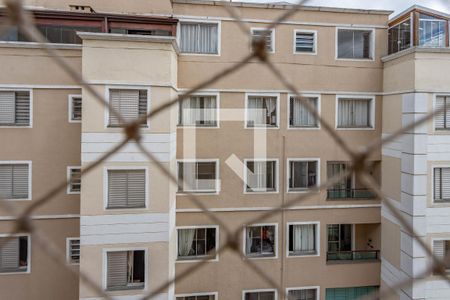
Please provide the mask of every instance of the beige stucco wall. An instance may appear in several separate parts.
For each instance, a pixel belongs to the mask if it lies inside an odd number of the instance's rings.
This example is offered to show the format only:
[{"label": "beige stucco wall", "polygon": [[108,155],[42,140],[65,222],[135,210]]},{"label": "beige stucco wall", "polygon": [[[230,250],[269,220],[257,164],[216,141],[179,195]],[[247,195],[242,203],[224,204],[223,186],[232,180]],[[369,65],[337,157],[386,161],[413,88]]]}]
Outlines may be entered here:
[{"label": "beige stucco wall", "polygon": [[399,201],[400,203],[401,197],[401,159],[388,156],[382,156],[382,173],[381,177],[382,181],[382,189],[386,196],[393,200]]},{"label": "beige stucco wall", "polygon": [[400,227],[397,225],[384,218],[382,218],[381,224],[382,222],[381,241],[382,239],[381,248],[381,253],[383,258],[389,261],[389,263],[396,267],[400,270],[400,255],[401,251],[400,246],[400,238],[401,236]]}]

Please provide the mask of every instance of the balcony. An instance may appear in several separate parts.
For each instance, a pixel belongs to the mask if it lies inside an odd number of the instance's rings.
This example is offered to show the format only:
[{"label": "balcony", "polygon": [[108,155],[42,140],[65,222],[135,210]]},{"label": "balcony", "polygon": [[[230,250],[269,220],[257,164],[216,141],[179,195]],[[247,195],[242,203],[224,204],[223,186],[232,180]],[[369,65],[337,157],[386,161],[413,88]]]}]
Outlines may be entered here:
[{"label": "balcony", "polygon": [[353,261],[374,261],[379,259],[380,255],[379,256],[380,252],[379,250],[357,250],[353,251],[347,251],[331,252],[327,252],[327,261],[339,262],[340,261],[344,262]]},{"label": "balcony", "polygon": [[369,199],[375,199],[376,197],[375,193],[373,192],[369,189],[362,188],[360,189],[333,189],[327,190],[327,199],[335,200],[338,199],[362,199],[360,200]]}]

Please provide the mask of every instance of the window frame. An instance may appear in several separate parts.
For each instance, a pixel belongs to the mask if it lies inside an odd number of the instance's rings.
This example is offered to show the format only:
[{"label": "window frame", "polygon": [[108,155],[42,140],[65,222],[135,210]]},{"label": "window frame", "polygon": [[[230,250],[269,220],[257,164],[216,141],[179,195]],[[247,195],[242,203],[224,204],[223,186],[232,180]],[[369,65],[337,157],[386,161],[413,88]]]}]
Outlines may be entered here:
[{"label": "window frame", "polygon": [[[118,166],[114,165],[112,166],[105,166],[103,169],[103,211],[133,211],[146,210],[150,209],[150,192],[149,190],[150,186],[149,181],[150,183],[149,166],[139,166],[135,165],[125,166]],[[145,174],[145,206],[137,208],[128,208],[124,207],[118,208],[108,208],[108,171],[120,170],[124,171],[131,170],[144,170]]]},{"label": "window frame", "polygon": [[[280,188],[279,187],[280,178],[279,173],[279,159],[277,158],[267,158],[265,159],[244,159],[244,165],[243,163],[244,173],[243,171],[244,176],[243,189],[243,193],[251,195],[256,194],[275,194],[279,193]],[[248,170],[247,163],[250,162],[269,162],[274,160],[275,164],[275,184],[276,186],[274,191],[248,191],[247,188],[247,182],[248,176],[247,178]]]},{"label": "window frame", "polygon": [[291,189],[289,185],[290,173],[291,175],[290,164],[292,162],[315,162],[317,163],[316,170],[316,185],[310,188],[316,188],[320,186],[320,169],[321,167],[320,162],[320,158],[287,158],[286,171],[286,193],[293,193],[291,194],[300,193],[304,193],[309,192],[309,188],[300,189],[294,190],[296,189]]},{"label": "window frame", "polygon": [[79,237],[67,237],[66,240],[66,260],[68,265],[80,265],[80,262],[77,263],[76,262],[72,262],[71,253],[70,242],[74,240],[78,240],[80,244],[80,260],[81,262],[81,238]]},{"label": "window frame", "polygon": [[24,161],[26,160],[22,161],[16,160],[18,161],[0,161],[0,165],[19,164],[27,164],[29,173],[28,174],[28,198],[10,199],[4,199],[2,200],[9,201],[31,201],[33,197],[32,196],[32,161],[30,160]]},{"label": "window frame", "polygon": [[[176,32],[176,39],[177,45],[179,49],[180,50],[178,55],[183,56],[221,56],[221,20],[211,20],[191,18],[180,18],[177,25]],[[181,51],[181,47],[179,46],[181,42],[181,24],[184,23],[200,23],[217,24],[218,32],[218,40],[217,49],[218,49],[217,53],[189,53],[183,52]]]},{"label": "window frame", "polygon": [[27,270],[23,272],[0,272],[0,276],[5,275],[13,275],[26,274],[30,274],[31,272],[31,257],[32,257],[31,253],[32,249],[31,238],[31,234],[27,233],[17,233],[13,234],[1,233],[0,238],[11,237],[27,237]]},{"label": "window frame", "polygon": [[103,290],[109,293],[122,292],[128,290],[126,289],[111,290],[107,288],[107,254],[110,252],[135,251],[144,251],[144,266],[145,274],[144,272],[145,280],[144,285],[142,289],[134,289],[141,291],[147,291],[149,286],[149,263],[150,259],[149,254],[149,249],[146,247],[125,247],[121,248],[103,248],[102,251],[103,265],[102,268],[102,286]]},{"label": "window frame", "polygon": [[301,287],[294,287],[286,288],[286,294],[285,296],[287,300],[288,298],[289,292],[291,291],[304,290],[315,289],[316,291],[316,300],[322,299],[320,297],[320,286],[305,286]]},{"label": "window frame", "polygon": [[[278,248],[279,244],[278,240],[279,236],[278,223],[259,223],[255,224],[243,224],[243,229],[244,227],[243,234],[243,259],[259,260],[263,260],[278,259]],[[264,226],[273,226],[275,227],[274,232],[275,232],[274,243],[274,255],[272,256],[256,256],[258,255],[253,256],[251,255],[249,256],[246,251],[247,237],[247,228],[252,227],[262,227]]]},{"label": "window frame", "polygon": [[[376,49],[375,45],[376,41],[376,32],[375,28],[365,27],[360,27],[342,26],[338,26],[337,28],[336,26],[335,37],[335,60],[340,61],[347,61],[370,62],[375,62],[376,53]],[[340,30],[364,31],[371,31],[371,35],[370,42],[371,43],[369,53],[370,53],[372,57],[366,58],[339,58],[339,42],[338,35]]]},{"label": "window frame", "polygon": [[[105,85],[105,101],[107,105],[103,107],[104,111],[104,128],[110,131],[114,130],[122,132],[124,128],[123,126],[115,126],[111,127],[109,124],[109,120],[110,116],[109,110],[110,98],[111,90],[147,90],[147,115],[151,110],[151,86],[145,85]],[[150,122],[147,118],[146,124],[142,124],[141,130],[150,130]]]},{"label": "window frame", "polygon": [[388,56],[394,54],[408,49],[414,47],[414,25],[413,27],[414,19],[412,12],[411,15],[407,18],[387,28],[388,34],[390,30],[396,27],[398,27],[402,24],[408,21],[410,21],[410,47],[394,52],[393,52],[389,54],[389,46],[390,48],[389,39],[389,34],[388,37]]},{"label": "window frame", "polygon": [[[318,37],[318,31],[316,30],[298,29],[294,29],[293,40],[293,54],[296,55],[318,55],[317,41]],[[297,33],[309,33],[307,34],[313,33],[314,40],[313,41],[313,52],[297,52],[296,45],[296,41]]]},{"label": "window frame", "polygon": [[24,128],[22,129],[29,128],[27,129],[33,128],[33,89],[31,88],[4,88],[0,86],[0,92],[29,92],[29,125],[25,126],[20,126],[14,125],[10,126],[0,125],[0,129]]},{"label": "window frame", "polygon": [[[320,118],[317,121],[317,126],[315,127],[305,127],[291,126],[290,123],[290,115],[291,111],[290,106],[291,98],[293,97],[297,97],[297,95],[290,93],[287,96],[287,129],[290,130],[320,130],[321,128],[321,122]],[[317,112],[319,116],[320,117],[321,117],[321,94],[300,94],[301,97],[310,98],[317,98]]]},{"label": "window frame", "polygon": [[[80,169],[81,172],[81,166],[68,166],[67,169],[67,182],[70,182],[71,177],[71,170],[74,169]],[[71,191],[71,184],[69,183],[67,186],[67,188],[66,193],[70,195],[77,194],[81,194],[81,183],[80,186],[80,190],[79,192],[73,191]],[[80,179],[81,181],[81,176]]]},{"label": "window frame", "polygon": [[[448,237],[432,237],[431,240],[430,248],[432,252],[433,254],[434,252],[434,242],[437,241],[442,241],[446,242],[449,241],[450,243],[450,237],[446,236]],[[448,274],[450,272],[450,268],[445,268],[445,270]],[[444,257],[445,259],[445,254]],[[445,248],[445,245],[444,246]]]},{"label": "window frame", "polygon": [[243,290],[242,293],[242,300],[245,300],[245,297],[247,293],[251,293],[268,292],[274,292],[274,300],[278,300],[278,293],[276,289],[272,289],[268,288],[270,289],[261,289]]},{"label": "window frame", "polygon": [[[371,131],[376,130],[376,96],[374,95],[336,95],[335,108],[335,130],[366,131]],[[339,121],[338,117],[339,115],[339,103],[341,99],[350,99],[367,100],[371,102],[369,107],[370,111],[370,118],[369,122],[371,127],[338,127]]]},{"label": "window frame", "polygon": [[181,114],[180,116],[181,108],[181,102],[178,103],[177,118],[177,126],[178,128],[187,129],[216,129],[220,128],[220,92],[200,92],[193,94],[189,97],[185,99],[187,99],[191,97],[191,96],[195,97],[196,96],[209,96],[216,97],[216,126],[198,126],[184,125],[180,124],[180,120]]},{"label": "window frame", "polygon": [[179,294],[175,294],[175,300],[178,297],[187,297],[204,296],[214,296],[214,300],[218,300],[218,292],[203,292],[199,293]]},{"label": "window frame", "polygon": [[210,191],[205,192],[199,191],[179,191],[177,186],[177,190],[176,194],[179,195],[184,195],[188,194],[193,195],[219,195],[221,190],[220,173],[220,160],[218,159],[177,159],[176,162],[176,168],[177,180],[178,182],[179,167],[179,163],[187,163],[208,162],[214,162],[216,167],[215,174],[216,175],[215,182],[215,190],[214,192]]},{"label": "window frame", "polygon": [[275,43],[276,36],[276,32],[275,28],[271,28],[269,29],[265,27],[251,27],[250,30],[250,47],[252,47],[252,46],[254,31],[263,30],[267,30],[271,31],[271,51],[267,51],[267,53],[272,54],[274,54],[276,51],[276,41]]},{"label": "window frame", "polygon": [[450,164],[440,163],[432,163],[431,166],[430,186],[431,192],[430,190],[431,198],[431,203],[433,206],[440,207],[445,207],[450,205],[450,200],[448,201],[435,201],[435,190],[434,181],[435,177],[434,172],[435,174],[435,169],[442,168],[450,168]]},{"label": "window frame", "polygon": [[[450,127],[448,128],[442,128],[440,129],[436,128],[436,114],[433,118],[433,123],[432,125],[433,131],[431,132],[445,135],[450,133]],[[443,97],[445,98],[450,97],[450,93],[434,93],[433,96],[432,111],[434,112],[437,108],[437,98],[439,97]]]},{"label": "window frame", "polygon": [[[197,262],[200,260],[204,260],[210,262],[215,262],[219,261],[219,254],[218,252],[220,239],[219,236],[220,229],[219,231],[219,225],[193,225],[191,226],[177,226],[175,227],[176,231],[176,239],[175,244],[176,248],[176,256],[175,263],[188,263]],[[189,258],[185,259],[179,259],[178,252],[178,230],[181,229],[209,229],[212,228],[216,230],[216,234],[215,239],[216,247],[215,245],[216,251],[215,256],[210,258],[211,259],[204,259],[209,257],[205,255],[201,256],[190,256]]]},{"label": "window frame", "polygon": [[83,103],[82,99],[82,95],[80,94],[69,94],[68,97],[68,122],[71,123],[80,123],[83,121],[81,120],[76,120],[72,119],[72,118],[73,108],[72,110],[73,105],[72,105],[74,98],[81,98],[82,103]]},{"label": "window frame", "polygon": [[[320,221],[311,221],[307,222],[286,222],[286,258],[293,258],[312,257],[320,257],[320,233],[321,229],[320,225]],[[289,241],[290,243],[289,236],[290,236],[289,231],[289,226],[292,225],[312,225],[310,224],[315,225],[315,238],[316,252],[315,254],[295,255],[289,253]]]},{"label": "window frame", "polygon": [[[280,114],[281,116],[280,107],[280,93],[247,93],[249,92],[245,93],[245,105],[244,124],[244,128],[247,129],[254,130],[252,129],[261,130],[269,130],[280,129]],[[261,126],[254,126],[252,127],[248,126],[249,117],[248,114],[248,102],[250,97],[272,97],[276,98],[276,118],[277,116],[276,125],[274,126]]]}]

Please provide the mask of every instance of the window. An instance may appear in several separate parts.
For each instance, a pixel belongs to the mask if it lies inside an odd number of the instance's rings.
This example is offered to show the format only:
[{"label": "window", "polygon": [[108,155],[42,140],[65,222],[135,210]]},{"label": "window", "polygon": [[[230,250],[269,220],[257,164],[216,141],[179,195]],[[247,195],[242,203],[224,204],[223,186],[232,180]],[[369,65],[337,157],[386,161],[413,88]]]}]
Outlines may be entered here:
[{"label": "window", "polygon": [[439,168],[434,168],[434,175],[433,173],[434,181],[433,187],[434,201],[437,202],[445,202],[450,201],[450,167],[437,167]]},{"label": "window", "polygon": [[271,96],[249,96],[247,99],[247,127],[276,127],[278,124],[278,113],[277,102],[278,98]]},{"label": "window", "polygon": [[109,33],[118,34],[139,35],[160,36],[170,36],[172,35],[171,31],[167,30],[157,29],[140,29],[120,28],[111,28]]},{"label": "window", "polygon": [[276,298],[276,292],[274,291],[254,291],[252,292],[244,292],[244,300],[275,300]]},{"label": "window", "polygon": [[317,224],[288,224],[288,246],[289,256],[315,255],[318,254],[318,250],[317,243],[318,240],[317,235]]},{"label": "window", "polygon": [[36,27],[42,34],[50,43],[76,44],[81,44],[82,41],[77,34],[77,32],[101,32],[101,28],[99,27],[80,26],[58,25],[39,25],[39,23]]},{"label": "window", "polygon": [[0,237],[0,273],[27,272],[29,264],[29,236],[18,236],[14,237]]},{"label": "window", "polygon": [[107,204],[107,208],[145,208],[146,204],[146,170],[107,170],[108,182],[108,190],[107,194],[108,198]]},{"label": "window", "polygon": [[316,288],[309,288],[293,289],[289,289],[288,292],[288,299],[291,300],[318,300],[318,287]]},{"label": "window", "polygon": [[379,288],[378,286],[367,286],[363,287],[359,287],[337,288],[326,288],[326,295],[325,300],[339,300],[343,299],[348,300],[355,300],[362,299],[366,296],[370,296],[371,298],[375,298],[378,292]]},{"label": "window", "polygon": [[19,199],[21,200],[30,198],[30,165],[26,163],[16,164],[0,164],[0,196],[4,199]]},{"label": "window", "polygon": [[388,33],[389,39],[389,54],[395,53],[411,47],[411,19],[409,19],[389,29]]},{"label": "window", "polygon": [[277,161],[246,161],[246,192],[277,192]]},{"label": "window", "polygon": [[310,106],[318,113],[319,102],[317,97],[304,97],[300,98],[296,97],[290,97],[289,102],[289,128],[318,128],[318,121],[313,114],[307,108],[303,103],[308,102]]},{"label": "window", "polygon": [[205,227],[206,228],[181,228],[177,230],[178,236],[178,259],[180,260],[201,258],[206,256],[213,258],[216,256],[215,249],[216,251],[216,245],[217,229]]},{"label": "window", "polygon": [[327,226],[328,232],[328,252],[334,253],[342,251],[352,251],[352,240],[353,224],[331,224]]},{"label": "window", "polygon": [[306,31],[296,30],[295,33],[295,41],[294,52],[297,53],[303,53],[316,54],[316,37],[317,33],[314,31]]},{"label": "window", "polygon": [[146,259],[144,250],[135,250],[133,251],[121,251],[107,252],[107,289],[110,290],[139,289],[143,289],[145,284],[145,264]]},{"label": "window", "polygon": [[318,161],[302,161],[288,160],[289,168],[288,170],[289,174],[289,186],[288,191],[300,191],[308,189],[308,188],[317,186],[318,174]]},{"label": "window", "polygon": [[0,126],[30,126],[30,115],[31,117],[30,109],[31,105],[30,100],[30,91],[0,91]]},{"label": "window", "polygon": [[338,120],[337,128],[373,128],[372,119],[373,99],[365,98],[338,98],[338,114],[337,116]]},{"label": "window", "polygon": [[218,54],[219,44],[219,29],[218,23],[205,23],[185,22],[181,22],[179,26],[180,26],[180,48],[182,53],[201,54]]},{"label": "window", "polygon": [[276,256],[276,225],[262,225],[260,226],[250,226],[246,227],[245,234],[246,239],[245,248],[245,252],[246,256],[251,257],[272,257]]},{"label": "window", "polygon": [[372,42],[373,30],[365,30],[343,29],[338,29],[337,54],[337,58],[344,59],[373,59]]},{"label": "window", "polygon": [[446,32],[447,22],[444,20],[435,18],[424,14],[420,14],[419,19],[419,46],[428,47],[446,47]]},{"label": "window", "polygon": [[78,238],[68,238],[67,241],[67,260],[69,264],[79,264],[80,260],[80,239]]},{"label": "window", "polygon": [[82,100],[81,96],[77,95],[69,95],[69,122],[80,122],[82,119]]},{"label": "window", "polygon": [[182,192],[214,193],[218,191],[218,167],[216,161],[204,161],[200,162],[178,162],[178,191]]},{"label": "window", "polygon": [[274,30],[272,29],[269,30],[264,28],[253,28],[251,29],[252,37],[252,42],[254,43],[261,40],[265,40],[266,44],[266,50],[271,53],[275,51],[275,47]]},{"label": "window", "polygon": [[195,295],[177,296],[176,295],[176,300],[216,300],[216,298],[215,294],[195,294]]},{"label": "window", "polygon": [[135,121],[139,118],[143,117],[147,114],[148,98],[148,90],[117,90],[113,89],[109,91],[110,110],[109,113],[109,127],[121,127],[125,125],[125,124],[121,122],[117,116],[113,113],[113,109],[120,114],[124,121],[127,123]]},{"label": "window", "polygon": [[450,240],[433,240],[433,252],[434,256],[442,261],[446,270],[450,270]]},{"label": "window", "polygon": [[216,96],[192,96],[188,98],[183,100],[180,105],[179,118],[179,124],[183,126],[212,127],[217,127],[217,101]]},{"label": "window", "polygon": [[435,129],[438,130],[449,130],[450,128],[450,96],[437,96],[436,99],[435,110],[439,110],[440,112],[435,115],[435,120],[434,118],[435,125]]},{"label": "window", "polygon": [[79,167],[69,167],[68,170],[68,176],[69,184],[67,192],[69,194],[79,194],[81,191],[81,168]]}]

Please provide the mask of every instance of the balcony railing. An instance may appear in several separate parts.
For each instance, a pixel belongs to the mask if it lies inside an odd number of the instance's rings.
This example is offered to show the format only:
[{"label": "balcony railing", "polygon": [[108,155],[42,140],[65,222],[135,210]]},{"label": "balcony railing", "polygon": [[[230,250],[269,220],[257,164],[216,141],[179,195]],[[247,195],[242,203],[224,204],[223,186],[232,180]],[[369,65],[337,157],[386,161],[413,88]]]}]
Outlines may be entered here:
[{"label": "balcony railing", "polygon": [[363,261],[378,260],[380,251],[378,250],[356,250],[354,251],[347,251],[331,252],[327,252],[327,261]]},{"label": "balcony railing", "polygon": [[331,190],[327,190],[327,199],[372,199],[376,198],[376,196],[371,190],[367,189],[329,189]]}]

